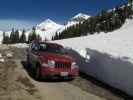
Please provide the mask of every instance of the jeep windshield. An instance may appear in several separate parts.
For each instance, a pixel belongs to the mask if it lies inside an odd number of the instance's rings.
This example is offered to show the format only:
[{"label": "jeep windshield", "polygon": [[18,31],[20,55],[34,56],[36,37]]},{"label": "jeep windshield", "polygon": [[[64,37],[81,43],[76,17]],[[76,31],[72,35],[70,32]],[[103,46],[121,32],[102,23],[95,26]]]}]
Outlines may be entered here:
[{"label": "jeep windshield", "polygon": [[38,50],[41,51],[54,53],[61,54],[65,54],[65,52],[64,48],[58,45],[54,44],[43,43],[39,43],[38,46]]}]

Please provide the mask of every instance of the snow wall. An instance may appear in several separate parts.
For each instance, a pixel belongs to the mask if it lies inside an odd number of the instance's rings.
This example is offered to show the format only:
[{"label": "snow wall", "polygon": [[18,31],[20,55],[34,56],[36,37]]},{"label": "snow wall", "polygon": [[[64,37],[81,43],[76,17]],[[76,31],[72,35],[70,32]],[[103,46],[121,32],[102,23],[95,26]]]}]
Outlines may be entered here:
[{"label": "snow wall", "polygon": [[110,85],[111,86],[121,90],[132,96],[133,96],[133,64],[127,61],[128,58],[122,58],[124,59],[119,58],[115,58],[110,55],[101,53],[97,51],[86,48],[87,54],[88,55],[90,56],[90,59],[88,60],[80,55],[75,51],[71,49],[68,51],[70,55],[75,56],[73,57],[77,59],[76,60],[77,63],[80,67],[80,71],[86,74],[96,78],[97,79],[101,81]]}]

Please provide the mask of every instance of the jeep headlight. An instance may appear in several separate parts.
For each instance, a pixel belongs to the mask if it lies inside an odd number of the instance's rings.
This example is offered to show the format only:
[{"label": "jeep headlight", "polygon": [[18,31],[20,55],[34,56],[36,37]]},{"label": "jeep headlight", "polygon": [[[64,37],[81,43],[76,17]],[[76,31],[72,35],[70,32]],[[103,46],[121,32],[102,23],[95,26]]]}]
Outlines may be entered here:
[{"label": "jeep headlight", "polygon": [[76,62],[73,62],[71,66],[72,69],[77,68],[78,68],[78,64],[77,66]]},{"label": "jeep headlight", "polygon": [[55,67],[55,61],[53,60],[48,60],[48,66],[51,67]]}]

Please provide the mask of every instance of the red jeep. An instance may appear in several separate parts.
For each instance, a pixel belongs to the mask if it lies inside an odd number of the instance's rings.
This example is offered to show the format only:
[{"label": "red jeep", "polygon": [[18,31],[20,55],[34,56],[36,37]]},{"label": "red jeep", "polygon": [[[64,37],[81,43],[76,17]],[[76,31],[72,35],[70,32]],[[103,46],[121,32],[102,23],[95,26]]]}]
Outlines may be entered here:
[{"label": "red jeep", "polygon": [[50,76],[52,78],[56,78],[60,77],[73,79],[74,77],[78,76],[79,72],[79,69],[73,58],[69,56],[68,55],[65,51],[65,49],[61,45],[53,43],[39,42],[33,42],[32,44],[31,42],[29,49],[27,51],[27,61],[28,65],[34,69],[35,69],[35,77],[36,79],[40,79],[42,77],[48,77]]}]

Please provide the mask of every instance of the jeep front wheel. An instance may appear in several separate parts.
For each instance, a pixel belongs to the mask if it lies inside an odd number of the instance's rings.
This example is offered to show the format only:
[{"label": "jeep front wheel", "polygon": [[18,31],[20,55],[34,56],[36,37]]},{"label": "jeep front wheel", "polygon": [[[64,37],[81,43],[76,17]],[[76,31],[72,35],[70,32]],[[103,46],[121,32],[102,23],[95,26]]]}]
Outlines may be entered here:
[{"label": "jeep front wheel", "polygon": [[36,80],[40,80],[41,78],[41,73],[40,66],[37,64],[35,72],[35,78]]}]

